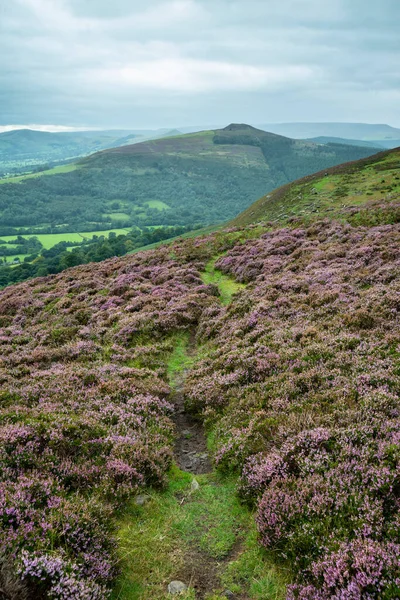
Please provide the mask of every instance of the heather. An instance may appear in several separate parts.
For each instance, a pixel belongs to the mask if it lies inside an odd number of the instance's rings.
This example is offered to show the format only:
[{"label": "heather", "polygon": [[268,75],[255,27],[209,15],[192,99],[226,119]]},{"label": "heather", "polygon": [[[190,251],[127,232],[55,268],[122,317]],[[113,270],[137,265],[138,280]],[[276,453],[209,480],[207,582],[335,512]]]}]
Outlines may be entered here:
[{"label": "heather", "polygon": [[[0,292],[0,524],[0,586],[7,598],[108,598],[120,568],[116,522],[121,515],[134,521],[126,548],[145,564],[139,535],[146,513],[131,508],[131,499],[146,488],[160,504],[167,528],[169,507],[175,511],[174,531],[191,540],[204,531],[205,548],[232,548],[247,538],[238,525],[244,522],[233,494],[232,477],[239,477],[240,500],[254,511],[259,540],[283,572],[292,574],[287,599],[394,599],[399,597],[399,390],[400,229],[390,218],[399,207],[392,201],[387,218],[366,220],[365,208],[343,208],[341,222],[324,219],[292,223],[291,228],[275,229],[263,224],[227,230],[130,256],[78,267],[11,287]],[[174,499],[169,491],[175,434],[170,385],[185,370],[186,408],[204,420],[219,476],[217,489],[211,475],[204,478],[200,504],[186,505],[188,479],[175,484]],[[246,576],[253,577],[262,558],[252,546],[226,569],[225,580],[237,586],[246,556],[253,559]],[[219,523],[203,516],[204,505],[215,503],[215,515],[235,510],[227,520],[225,541],[207,537]],[[389,206],[374,203],[376,215]],[[264,591],[254,591],[253,598],[263,598]]]},{"label": "heather", "polygon": [[253,240],[235,246],[218,260],[215,267],[248,286],[234,298],[228,307],[214,306],[205,309],[198,328],[198,343],[209,343],[209,353],[195,365],[187,380],[186,390],[191,408],[202,414],[213,433],[216,464],[220,470],[241,472],[241,497],[255,507],[261,543],[292,569],[296,580],[288,592],[288,598],[398,598],[400,592],[399,547],[399,407],[400,377],[398,364],[400,354],[399,315],[400,230],[398,224],[364,228],[322,220],[309,226],[268,232]]},{"label": "heather", "polygon": [[78,268],[55,277],[42,278],[5,290],[0,296],[1,336],[0,490],[1,514],[0,540],[2,563],[0,588],[10,598],[105,598],[117,572],[113,536],[113,518],[131,496],[145,486],[161,486],[172,461],[173,425],[170,417],[173,409],[168,400],[169,387],[166,381],[166,364],[179,331],[195,324],[203,308],[214,301],[213,290],[204,285],[196,268],[191,264],[181,264],[170,257],[168,248],[153,252]]}]

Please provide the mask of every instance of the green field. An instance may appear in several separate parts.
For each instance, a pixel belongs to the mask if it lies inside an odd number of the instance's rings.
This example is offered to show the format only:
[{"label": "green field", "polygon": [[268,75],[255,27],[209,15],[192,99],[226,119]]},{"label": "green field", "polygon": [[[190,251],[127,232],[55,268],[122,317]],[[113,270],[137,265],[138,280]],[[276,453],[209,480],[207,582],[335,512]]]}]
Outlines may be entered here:
[{"label": "green field", "polygon": [[116,213],[112,213],[104,215],[107,218],[113,221],[125,221],[130,219],[131,218],[129,214],[122,212],[114,212]]},{"label": "green field", "polygon": [[40,177],[46,175],[51,175],[71,172],[79,168],[78,164],[69,164],[55,167],[47,170],[34,173],[30,173],[22,175],[0,179],[0,184],[9,183],[18,183],[23,180],[31,178],[35,178]]},{"label": "green field", "polygon": [[[73,233],[45,234],[39,234],[35,236],[39,239],[45,249],[49,249],[55,245],[63,241],[70,242],[81,242],[93,238],[93,236],[108,236],[109,233],[113,232],[117,234],[127,235],[129,229],[115,229],[91,232]],[[17,237],[14,235],[10,236],[2,236],[0,239],[0,243],[13,240]],[[35,237],[31,235],[27,235],[26,238]]]},{"label": "green field", "polygon": [[164,202],[163,202],[159,200],[150,200],[144,203],[150,208],[154,208],[160,210],[169,210],[170,208],[170,206]]},{"label": "green field", "polygon": [[6,257],[7,261],[7,264],[10,265],[14,259],[19,258],[20,262],[23,262],[25,257],[30,255],[26,254],[15,254],[17,255],[8,256]]}]

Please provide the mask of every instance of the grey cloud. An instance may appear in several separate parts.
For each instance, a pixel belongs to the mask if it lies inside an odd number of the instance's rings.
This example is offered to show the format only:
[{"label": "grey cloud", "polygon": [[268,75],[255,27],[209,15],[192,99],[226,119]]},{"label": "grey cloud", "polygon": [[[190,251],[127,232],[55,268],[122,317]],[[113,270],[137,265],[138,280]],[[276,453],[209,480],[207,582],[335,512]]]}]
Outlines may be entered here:
[{"label": "grey cloud", "polygon": [[145,3],[135,0],[0,0],[0,124],[21,123],[54,123],[62,125],[113,127],[153,127],[187,125],[195,123],[225,123],[231,120],[256,122],[326,120],[361,120],[399,125],[398,105],[400,92],[398,27],[400,6],[397,0],[382,0],[379,4],[356,0],[332,0],[328,3],[315,0],[149,0]]}]

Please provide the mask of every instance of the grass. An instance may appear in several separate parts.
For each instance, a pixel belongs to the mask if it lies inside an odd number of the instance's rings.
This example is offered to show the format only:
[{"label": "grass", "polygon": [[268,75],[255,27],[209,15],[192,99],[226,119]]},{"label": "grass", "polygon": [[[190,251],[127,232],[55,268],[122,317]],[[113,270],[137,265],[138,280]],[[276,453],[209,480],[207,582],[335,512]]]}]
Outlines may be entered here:
[{"label": "grass", "polygon": [[[165,600],[167,596],[167,586],[172,579],[180,579],[190,585],[190,573],[213,577],[214,585],[207,598],[212,599],[224,598],[223,593],[228,588],[236,594],[243,593],[251,600],[282,600],[285,596],[285,581],[272,567],[267,556],[258,546],[253,516],[249,510],[240,504],[235,493],[235,481],[212,474],[195,476],[201,487],[196,491],[191,490],[193,476],[174,467],[170,473],[168,486],[164,491],[150,491],[150,501],[143,506],[137,506],[132,501],[119,523],[118,535],[120,563],[122,571],[113,595],[113,600]],[[189,587],[187,594],[179,596],[183,600],[196,599],[195,589]]]},{"label": "grass", "polygon": [[76,164],[68,164],[66,165],[57,166],[47,170],[38,172],[25,174],[17,176],[0,179],[0,184],[9,183],[18,183],[26,179],[35,178],[43,176],[71,172],[76,170],[80,167]]},{"label": "grass", "polygon": [[245,285],[237,282],[232,278],[225,275],[220,271],[214,268],[216,260],[215,258],[207,263],[206,268],[202,275],[202,279],[205,284],[213,284],[218,286],[221,303],[225,305],[229,304],[234,294],[245,288]]},{"label": "grass", "polygon": [[[94,235],[99,236],[103,235],[107,237],[109,233],[114,232],[118,235],[119,234],[127,235],[128,231],[127,229],[119,229],[114,229],[90,232],[74,233],[39,234],[34,236],[30,234],[22,237],[26,239],[33,237],[37,237],[45,249],[49,249],[55,245],[63,241],[70,242],[81,242],[86,239],[91,239]],[[14,240],[16,235],[10,236],[1,236],[0,242]]]},{"label": "grass", "polygon": [[[194,476],[199,485],[198,490],[192,487],[194,475],[180,470],[174,464],[168,475],[168,482],[165,489],[148,491],[149,501],[140,507],[132,500],[117,522],[117,536],[120,573],[111,600],[165,600],[168,596],[168,584],[173,580],[180,580],[188,584],[188,591],[178,596],[183,600],[195,600],[199,597],[195,587],[196,583],[208,590],[203,597],[207,600],[223,600],[228,589],[236,595],[244,596],[250,600],[284,600],[286,590],[286,577],[274,567],[271,559],[259,545],[253,514],[246,506],[242,505],[236,493],[236,477],[212,473]],[[176,386],[186,370],[192,366],[196,356],[190,352],[190,332],[183,332],[175,335],[170,344],[166,362],[168,379],[172,388]],[[205,275],[220,284],[221,300],[227,301],[238,288],[232,281],[215,271],[213,259],[209,264]]]},{"label": "grass", "polygon": [[160,210],[169,210],[170,208],[171,207],[167,204],[159,200],[150,200],[145,202],[145,204],[150,208],[154,208]]},{"label": "grass", "polygon": [[228,589],[234,593],[240,593],[244,588],[248,588],[248,593],[251,599],[258,600],[279,600],[285,597],[285,577],[282,573],[278,573],[277,569],[273,565],[273,561],[263,549],[259,545],[255,528],[251,527],[245,540],[242,551],[237,557],[228,564],[221,578],[221,582],[224,588]]},{"label": "grass", "polygon": [[171,387],[175,387],[177,378],[181,373],[192,366],[194,362],[194,358],[188,354],[189,340],[189,332],[184,332],[177,335],[176,338],[173,351],[167,363],[167,374]]},{"label": "grass", "polygon": [[178,239],[185,239],[197,237],[211,233],[220,229],[224,226],[221,225],[213,225],[201,229],[197,229],[181,235],[166,240],[162,240],[159,242],[139,247],[127,253],[132,254],[146,250],[157,248],[161,245],[167,245],[171,244]]},{"label": "grass", "polygon": [[399,177],[400,157],[400,151],[396,148],[377,159],[363,159],[357,163],[351,163],[328,169],[323,173],[312,175],[280,188],[257,201],[232,221],[231,224],[240,226],[261,221],[272,221],[283,225],[293,217],[300,217],[307,220],[328,216],[332,218],[343,218],[343,208],[350,207],[359,207],[372,200],[388,200],[400,194],[400,181]]},{"label": "grass", "polygon": [[30,255],[28,254],[14,254],[16,255],[8,256],[6,257],[7,261],[7,265],[10,266],[13,260],[17,258],[19,258],[19,259],[21,263],[23,262],[25,257]]},{"label": "grass", "polygon": [[125,221],[130,219],[131,217],[128,213],[120,212],[116,212],[112,213],[104,215],[105,217],[114,221]]}]

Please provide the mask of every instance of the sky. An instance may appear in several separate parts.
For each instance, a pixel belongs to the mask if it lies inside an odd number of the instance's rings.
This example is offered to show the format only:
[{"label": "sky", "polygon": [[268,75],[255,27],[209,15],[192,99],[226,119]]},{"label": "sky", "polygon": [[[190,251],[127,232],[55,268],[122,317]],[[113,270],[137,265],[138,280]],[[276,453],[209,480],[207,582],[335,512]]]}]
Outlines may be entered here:
[{"label": "sky", "polygon": [[400,0],[390,0],[204,0],[0,0],[0,129],[24,126],[60,131],[78,128],[140,129],[202,125],[223,126],[231,122],[262,123],[332,121],[382,123],[400,127]]}]

